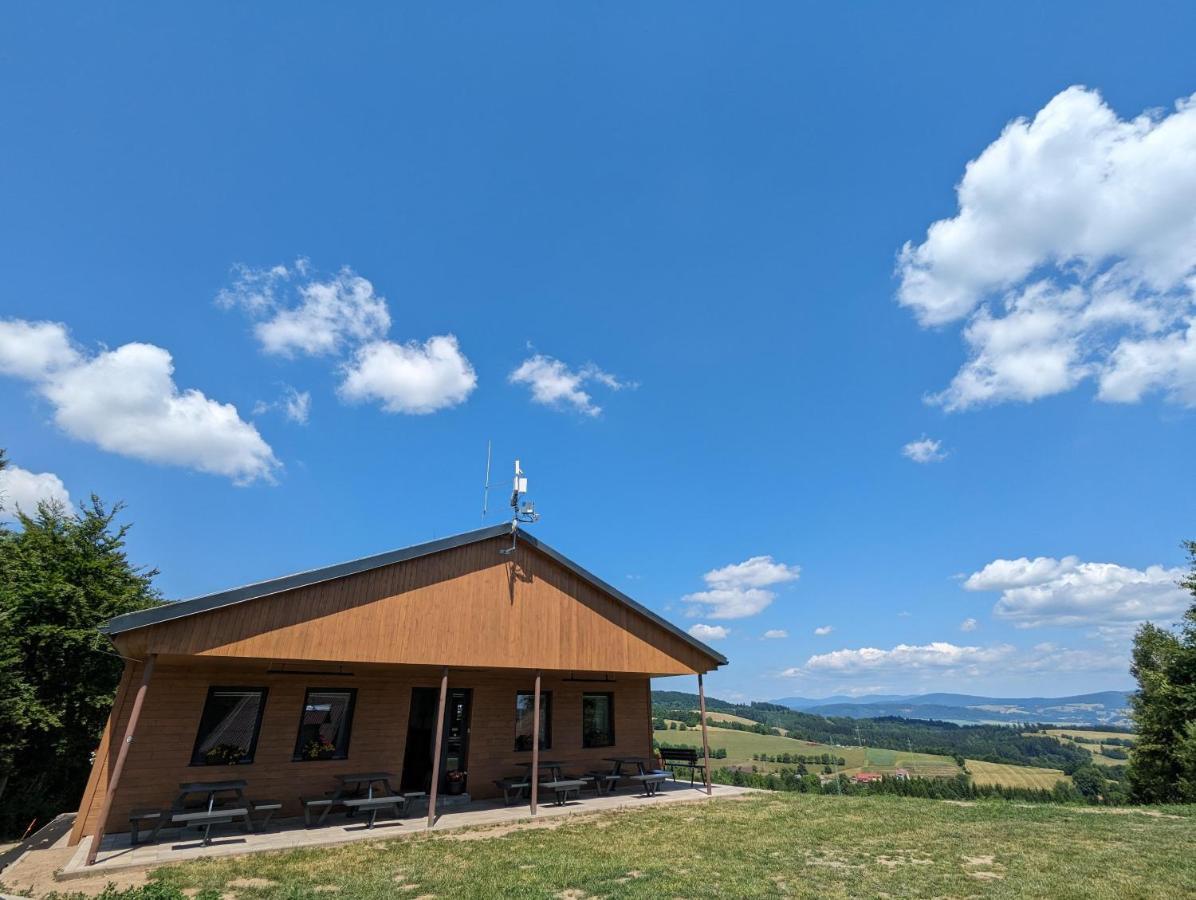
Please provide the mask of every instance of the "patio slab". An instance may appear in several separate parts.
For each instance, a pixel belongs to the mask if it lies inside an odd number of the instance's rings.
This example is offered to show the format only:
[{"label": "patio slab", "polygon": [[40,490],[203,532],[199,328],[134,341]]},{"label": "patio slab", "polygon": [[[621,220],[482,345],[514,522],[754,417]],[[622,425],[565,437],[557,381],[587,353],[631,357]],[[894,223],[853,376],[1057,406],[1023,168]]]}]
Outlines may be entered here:
[{"label": "patio slab", "polygon": [[235,856],[252,853],[337,845],[364,840],[383,840],[471,827],[503,824],[536,827],[539,823],[569,816],[744,796],[755,792],[749,788],[714,784],[712,798],[708,798],[702,786],[669,782],[653,797],[625,793],[596,796],[588,795],[562,806],[540,804],[535,818],[525,803],[505,807],[501,800],[475,802],[442,810],[434,826],[429,830],[425,817],[381,821],[372,829],[366,829],[364,822],[344,819],[316,828],[304,829],[302,818],[276,820],[262,833],[245,834],[229,826],[213,834],[211,846],[203,847],[195,833],[170,831],[155,844],[130,845],[128,832],[106,835],[93,866],[84,865],[91,839],[84,839],[58,875],[62,879],[89,877],[109,872],[166,865],[204,858]]}]

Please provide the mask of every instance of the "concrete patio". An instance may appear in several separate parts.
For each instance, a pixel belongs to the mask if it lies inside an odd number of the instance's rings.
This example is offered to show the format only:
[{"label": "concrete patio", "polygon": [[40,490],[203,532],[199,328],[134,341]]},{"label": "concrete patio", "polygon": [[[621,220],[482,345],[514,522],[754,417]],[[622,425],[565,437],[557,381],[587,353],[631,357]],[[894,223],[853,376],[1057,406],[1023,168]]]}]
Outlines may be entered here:
[{"label": "concrete patio", "polygon": [[[334,816],[323,826],[305,829],[302,818],[274,820],[264,832],[247,834],[231,825],[213,831],[212,843],[205,848],[194,831],[163,830],[157,843],[130,846],[128,832],[106,835],[93,866],[85,866],[90,839],[83,840],[58,876],[64,879],[101,875],[108,872],[159,866],[197,859],[282,850],[331,846],[365,840],[387,839],[480,826],[505,825],[534,827],[538,822],[569,816],[708,800],[703,786],[669,781],[651,798],[628,791],[596,796],[588,794],[563,806],[541,804],[534,819],[526,802],[506,807],[501,800],[476,801],[458,806],[442,807],[435,825],[430,829],[424,816],[394,820],[380,820],[373,829],[367,829],[363,820]],[[713,798],[732,798],[752,793],[751,789],[726,785],[713,785]]]}]

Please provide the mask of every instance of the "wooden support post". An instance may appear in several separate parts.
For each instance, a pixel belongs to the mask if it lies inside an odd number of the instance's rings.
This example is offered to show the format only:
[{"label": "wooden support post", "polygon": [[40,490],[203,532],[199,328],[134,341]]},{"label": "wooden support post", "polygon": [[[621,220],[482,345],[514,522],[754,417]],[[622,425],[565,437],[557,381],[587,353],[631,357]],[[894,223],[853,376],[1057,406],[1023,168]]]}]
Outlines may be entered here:
[{"label": "wooden support post", "polygon": [[541,673],[537,672],[534,685],[532,736],[532,758],[530,800],[530,809],[532,816],[537,814],[539,771],[539,738],[541,679]]},{"label": "wooden support post", "polygon": [[698,673],[699,689],[700,717],[702,737],[706,791],[708,795],[712,795],[712,790],[710,774],[710,764],[707,729],[703,673]]},{"label": "wooden support post", "polygon": [[443,667],[439,697],[439,708],[435,733],[432,778],[430,787],[429,798],[427,827],[431,828],[436,822],[436,807],[438,794],[444,725],[447,698],[448,682],[448,667]]},{"label": "wooden support post", "polygon": [[103,838],[105,834],[107,820],[110,815],[130,746],[134,740],[135,732],[154,667],[157,654],[150,654],[144,664],[141,682],[138,688],[122,742],[108,782],[96,830],[86,860],[86,866],[94,865]]}]

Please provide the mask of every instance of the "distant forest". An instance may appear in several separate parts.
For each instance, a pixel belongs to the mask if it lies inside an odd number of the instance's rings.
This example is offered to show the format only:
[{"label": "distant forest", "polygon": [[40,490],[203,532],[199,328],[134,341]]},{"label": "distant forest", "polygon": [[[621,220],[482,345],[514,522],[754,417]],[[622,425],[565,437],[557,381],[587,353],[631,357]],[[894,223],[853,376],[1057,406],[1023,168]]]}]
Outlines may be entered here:
[{"label": "distant forest", "polygon": [[[1046,726],[1028,722],[1023,728],[1000,725],[958,725],[946,722],[888,717],[872,719],[821,716],[798,712],[776,704],[756,702],[743,706],[707,696],[707,711],[733,714],[757,723],[752,726],[731,722],[718,722],[718,726],[776,735],[782,729],[792,737],[821,743],[854,746],[861,740],[865,745],[1000,763],[1056,768],[1069,774],[1091,762],[1090,753],[1075,746],[1067,746],[1046,735],[1023,734],[1023,731],[1037,731]],[[697,695],[672,691],[653,691],[653,716],[677,719],[689,725],[699,724]]]}]

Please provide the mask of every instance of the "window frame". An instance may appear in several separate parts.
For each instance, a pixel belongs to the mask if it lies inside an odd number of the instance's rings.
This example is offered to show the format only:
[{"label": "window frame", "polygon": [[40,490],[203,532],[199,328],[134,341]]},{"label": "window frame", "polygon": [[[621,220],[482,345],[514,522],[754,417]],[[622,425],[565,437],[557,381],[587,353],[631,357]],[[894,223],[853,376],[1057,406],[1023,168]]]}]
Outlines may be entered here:
[{"label": "window frame", "polygon": [[[544,717],[544,745],[540,747],[541,751],[552,749],[552,690],[541,690],[541,712]],[[514,752],[519,753],[531,753],[538,738],[538,723],[533,723],[533,735],[531,746],[524,748],[518,747],[519,735],[518,731],[519,719],[519,697],[531,697],[534,705],[535,690],[516,690],[515,719]]]},{"label": "window frame", "polygon": [[[353,687],[335,686],[337,687],[309,687],[305,689],[292,757],[292,762],[328,762],[348,759],[351,741],[353,722],[356,710],[357,688]],[[300,743],[303,735],[304,720],[312,693],[347,694],[349,698],[347,709],[344,717],[343,740],[344,746],[331,756],[311,758],[303,755]]]},{"label": "window frame", "polygon": [[206,693],[188,766],[193,767],[205,767],[225,764],[197,761],[200,746],[205,736],[203,730],[205,713],[214,695],[221,692],[256,692],[260,697],[251,740],[246,754],[234,765],[249,765],[254,762],[268,695],[268,686],[244,686],[210,685]]},{"label": "window frame", "polygon": [[[583,749],[595,749],[615,746],[616,742],[615,715],[615,697],[614,692],[582,692],[581,738]],[[605,698],[609,705],[609,743],[588,743],[585,726],[585,703],[587,697]]]}]

